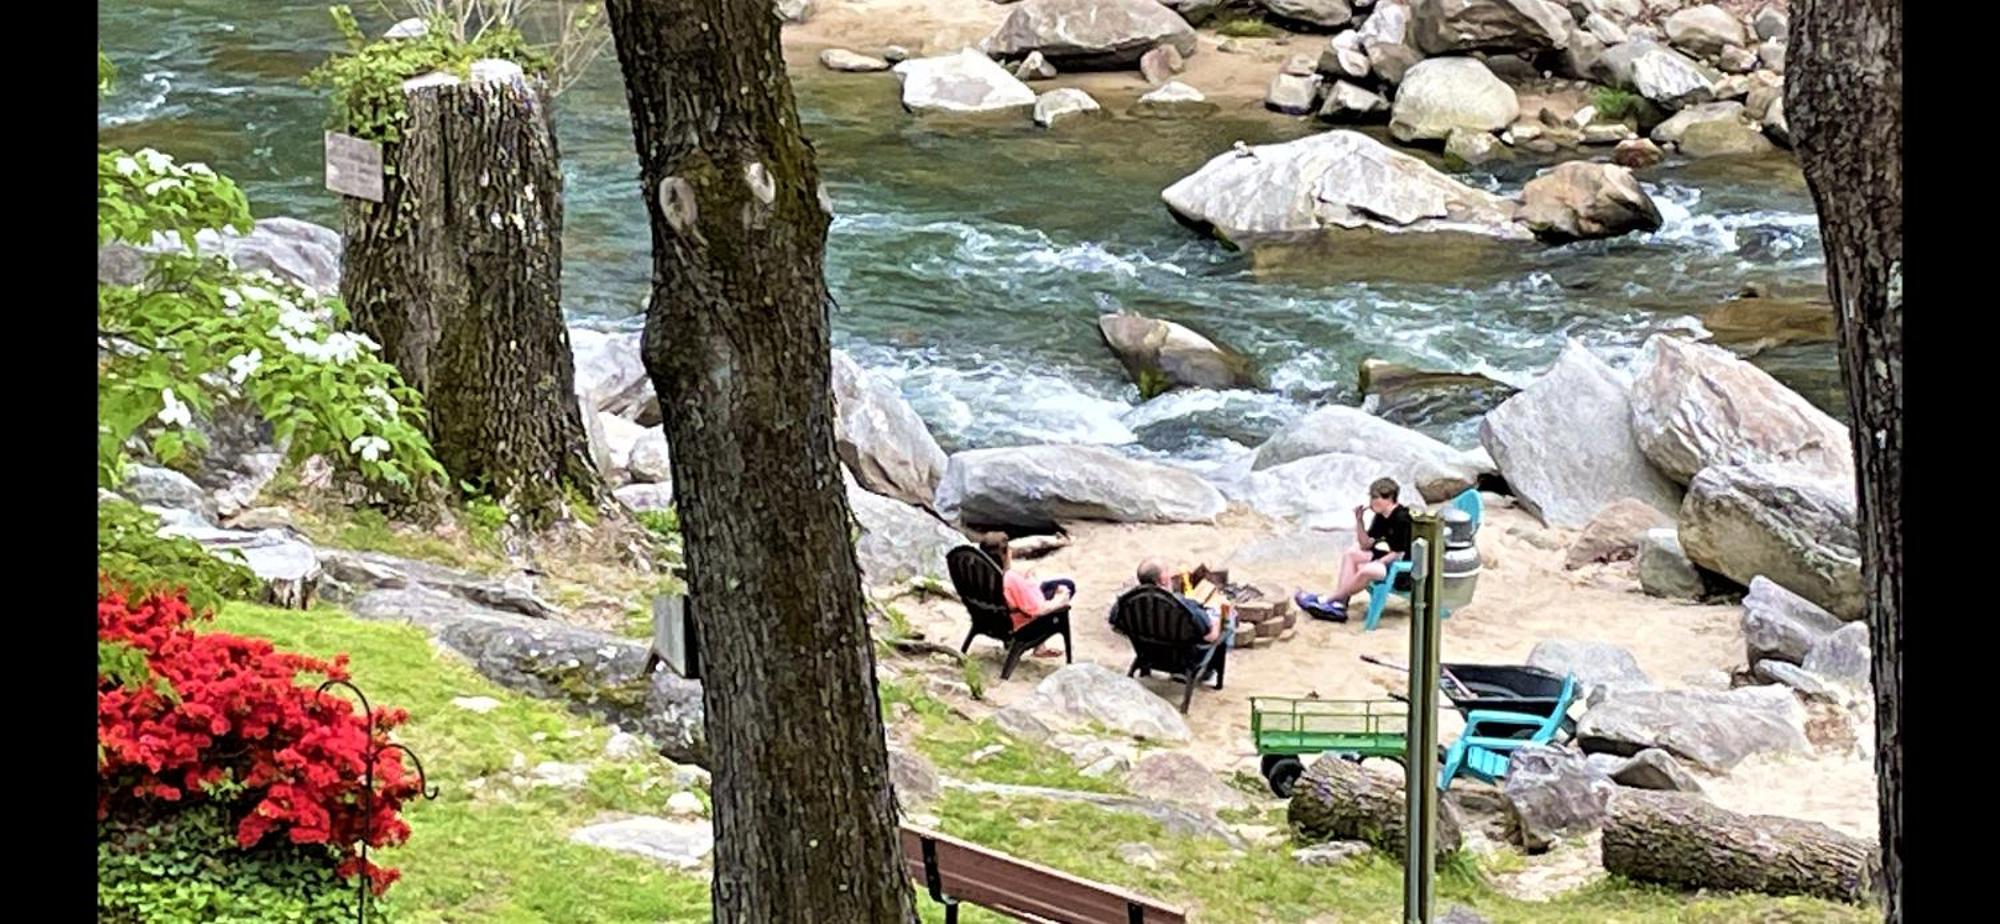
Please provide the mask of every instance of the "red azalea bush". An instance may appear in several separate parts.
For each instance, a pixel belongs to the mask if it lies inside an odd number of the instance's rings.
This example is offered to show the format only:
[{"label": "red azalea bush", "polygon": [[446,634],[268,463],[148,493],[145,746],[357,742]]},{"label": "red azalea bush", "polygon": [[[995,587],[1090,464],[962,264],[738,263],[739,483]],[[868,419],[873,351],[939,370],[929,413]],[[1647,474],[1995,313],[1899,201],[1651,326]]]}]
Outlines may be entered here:
[{"label": "red azalea bush", "polygon": [[[98,641],[128,645],[143,654],[156,683],[130,685],[100,674],[98,695],[99,819],[147,818],[195,801],[229,806],[238,845],[247,850],[276,835],[294,844],[324,844],[341,856],[340,875],[365,874],[378,895],[397,879],[397,871],[361,862],[354,848],[365,832],[371,848],[405,842],[410,828],[398,815],[402,803],[420,790],[416,778],[405,773],[399,751],[385,748],[388,732],[408,718],[402,710],[379,709],[366,718],[334,690],[319,695],[317,682],[298,683],[301,674],[346,680],[346,656],[327,661],[275,650],[269,642],[218,633],[198,633],[189,626],[198,618],[180,593],[153,592],[141,597],[104,587],[98,602]],[[362,810],[366,760],[375,749],[375,791],[366,816]]]}]

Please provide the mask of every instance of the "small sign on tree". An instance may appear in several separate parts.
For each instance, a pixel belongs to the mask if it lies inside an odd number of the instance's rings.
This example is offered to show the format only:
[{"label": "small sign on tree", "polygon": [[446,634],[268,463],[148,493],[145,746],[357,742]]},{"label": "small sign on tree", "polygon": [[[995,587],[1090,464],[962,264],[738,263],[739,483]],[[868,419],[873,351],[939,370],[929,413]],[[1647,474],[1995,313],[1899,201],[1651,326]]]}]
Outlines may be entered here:
[{"label": "small sign on tree", "polygon": [[380,143],[328,130],[325,134],[325,186],[330,191],[379,203],[384,199],[383,149]]}]

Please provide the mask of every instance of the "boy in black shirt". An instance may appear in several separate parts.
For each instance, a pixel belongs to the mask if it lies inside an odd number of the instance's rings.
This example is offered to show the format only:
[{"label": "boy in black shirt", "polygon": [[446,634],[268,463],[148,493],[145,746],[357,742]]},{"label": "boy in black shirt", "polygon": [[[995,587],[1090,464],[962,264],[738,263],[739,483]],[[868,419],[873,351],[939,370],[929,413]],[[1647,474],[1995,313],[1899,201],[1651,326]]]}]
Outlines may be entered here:
[{"label": "boy in black shirt", "polygon": [[[1294,599],[1302,608],[1320,618],[1345,622],[1347,604],[1352,595],[1384,577],[1390,565],[1407,556],[1411,545],[1413,525],[1410,510],[1396,501],[1401,488],[1393,479],[1381,478],[1370,484],[1368,505],[1355,508],[1356,547],[1343,553],[1338,572],[1336,591],[1324,599],[1301,591]],[[1372,523],[1364,523],[1364,511],[1375,513]]]}]

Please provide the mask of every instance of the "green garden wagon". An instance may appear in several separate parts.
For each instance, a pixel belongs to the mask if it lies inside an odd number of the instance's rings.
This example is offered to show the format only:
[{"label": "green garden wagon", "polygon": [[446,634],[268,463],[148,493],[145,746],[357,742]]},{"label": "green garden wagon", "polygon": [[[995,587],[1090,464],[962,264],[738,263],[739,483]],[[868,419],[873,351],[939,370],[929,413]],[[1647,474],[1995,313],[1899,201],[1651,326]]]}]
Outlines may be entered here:
[{"label": "green garden wagon", "polygon": [[1304,767],[1302,756],[1331,753],[1356,762],[1371,756],[1403,760],[1407,749],[1407,705],[1394,700],[1327,700],[1310,698],[1252,697],[1251,702],[1251,732],[1261,760],[1261,771],[1275,796],[1288,799]]}]

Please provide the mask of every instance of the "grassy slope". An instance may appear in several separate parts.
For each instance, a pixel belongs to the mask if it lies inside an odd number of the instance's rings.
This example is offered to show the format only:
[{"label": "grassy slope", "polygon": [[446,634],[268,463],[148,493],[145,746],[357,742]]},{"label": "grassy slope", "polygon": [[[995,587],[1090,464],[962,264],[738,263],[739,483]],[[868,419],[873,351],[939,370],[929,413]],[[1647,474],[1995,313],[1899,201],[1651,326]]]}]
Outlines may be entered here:
[{"label": "grassy slope", "polygon": [[[350,653],[356,681],[376,703],[407,707],[413,716],[400,738],[417,750],[443,796],[405,811],[415,831],[409,844],[384,856],[405,878],[391,893],[403,921],[500,922],[556,921],[593,922],[696,921],[708,919],[707,881],[631,857],[567,843],[566,833],[606,811],[661,814],[672,787],[663,761],[611,762],[600,757],[607,731],[556,706],[501,691],[461,664],[439,657],[419,629],[346,619],[332,612],[298,613],[235,605],[217,619],[217,628],[270,638],[283,647],[319,654]],[[1238,856],[1211,839],[1176,837],[1145,820],[1084,806],[1033,800],[998,800],[948,792],[932,810],[944,831],[1038,862],[1185,904],[1205,922],[1392,920],[1400,916],[1401,876],[1398,864],[1376,857],[1331,870],[1300,867],[1283,847],[1260,847]],[[1638,924],[1642,922],[1859,922],[1870,919],[1861,909],[1757,896],[1695,896],[1605,881],[1546,905],[1513,901],[1488,889],[1467,864],[1445,874],[1440,901],[1470,905],[1496,924]],[[971,767],[962,758],[976,749],[1006,741],[988,722],[970,726],[909,684],[884,684],[884,702],[907,704],[920,728],[914,742],[947,776],[1095,790],[1113,786],[1078,775],[1058,754],[1016,747]],[[470,780],[504,774],[518,751],[529,767],[546,760],[593,764],[589,787],[578,793],[544,789],[500,798],[476,795]],[[1158,870],[1139,870],[1117,859],[1117,846],[1132,842],[1150,843],[1163,858]],[[503,706],[481,716],[450,705],[452,697],[481,695],[501,700]],[[926,922],[943,919],[934,903],[919,895]],[[969,908],[966,922],[1005,920]]]}]

